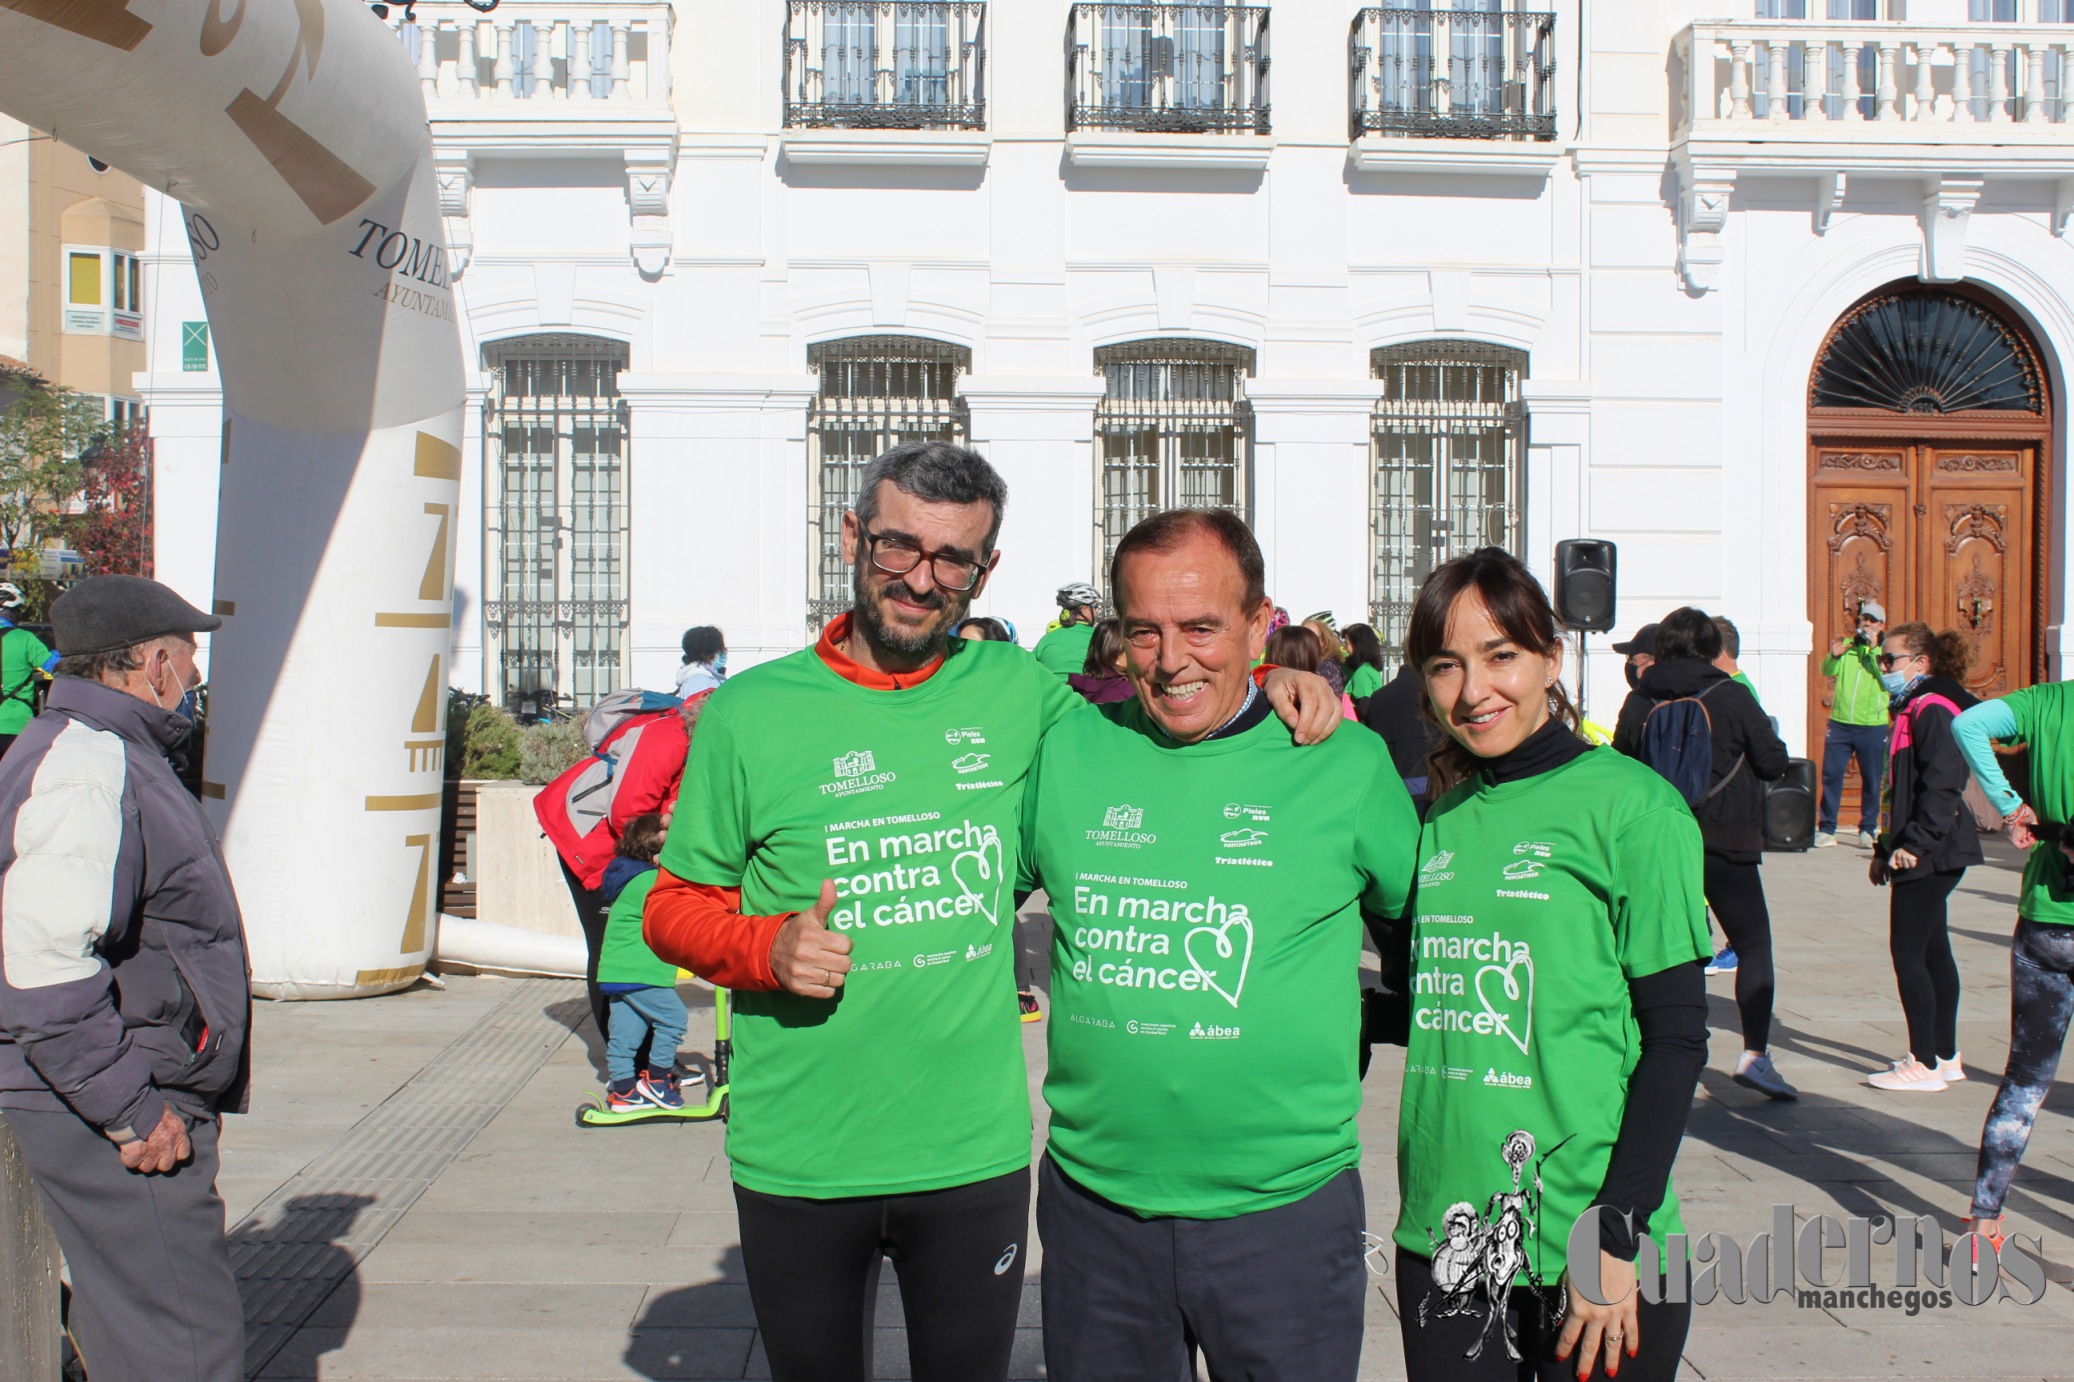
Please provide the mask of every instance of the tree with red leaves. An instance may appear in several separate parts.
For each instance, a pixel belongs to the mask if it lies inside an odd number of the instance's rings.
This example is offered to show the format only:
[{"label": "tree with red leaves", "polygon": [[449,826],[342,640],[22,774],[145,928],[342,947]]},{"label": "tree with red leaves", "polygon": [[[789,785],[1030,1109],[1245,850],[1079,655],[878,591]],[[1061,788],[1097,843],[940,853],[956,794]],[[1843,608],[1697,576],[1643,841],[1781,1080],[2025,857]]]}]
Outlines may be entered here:
[{"label": "tree with red leaves", "polygon": [[115,574],[152,575],[153,565],[152,443],[143,426],[107,435],[82,456],[81,511],[69,516],[65,533],[84,560],[84,575]]}]

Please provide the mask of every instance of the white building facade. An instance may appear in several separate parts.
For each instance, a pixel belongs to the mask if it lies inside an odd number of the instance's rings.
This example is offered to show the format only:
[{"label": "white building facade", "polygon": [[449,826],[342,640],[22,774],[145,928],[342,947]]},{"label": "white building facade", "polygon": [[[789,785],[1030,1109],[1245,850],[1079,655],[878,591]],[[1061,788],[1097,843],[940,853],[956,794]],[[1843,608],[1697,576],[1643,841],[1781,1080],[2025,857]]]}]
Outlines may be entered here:
[{"label": "white building facade", "polygon": [[[1011,485],[1001,568],[975,609],[1014,621],[1028,647],[1066,581],[1101,580],[1107,547],[1143,513],[1182,502],[1239,508],[1261,538],[1277,603],[1399,633],[1412,591],[1437,559],[1495,541],[1550,578],[1560,539],[1618,543],[1620,632],[1688,602],[1738,621],[1745,665],[1796,747],[1820,738],[1819,648],[1864,600],[1977,638],[1984,690],[2060,675],[2067,568],[2066,369],[2074,341],[2074,4],[2061,1],[1826,0],[1600,0],[1524,10],[1491,0],[1377,9],[1307,0],[1258,6],[1070,4],[1067,0],[506,0],[492,12],[428,0],[389,11],[426,89],[451,256],[413,265],[383,226],[336,226],[342,246],[395,270],[397,310],[453,311],[473,371],[458,545],[454,677],[508,701],[546,689],[581,703],[617,685],[669,686],[685,626],[723,627],[737,667],[799,648],[848,594],[829,545],[862,463],[898,439],[951,436],[984,451]],[[180,348],[209,291],[164,200],[148,209],[151,367],[137,379],[158,445],[158,573],[194,598],[210,596],[221,419],[213,373]],[[1609,722],[1623,683],[1603,636],[1592,641],[1589,709]]]}]

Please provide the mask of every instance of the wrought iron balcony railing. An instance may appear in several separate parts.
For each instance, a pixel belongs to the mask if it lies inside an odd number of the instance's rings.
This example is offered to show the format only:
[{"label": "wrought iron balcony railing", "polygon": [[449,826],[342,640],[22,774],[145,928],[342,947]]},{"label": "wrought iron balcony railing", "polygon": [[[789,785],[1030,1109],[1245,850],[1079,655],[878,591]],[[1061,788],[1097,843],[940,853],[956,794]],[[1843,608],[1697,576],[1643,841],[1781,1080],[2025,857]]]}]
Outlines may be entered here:
[{"label": "wrought iron balcony railing", "polygon": [[984,72],[984,4],[979,0],[789,0],[786,38],[785,123],[788,128],[983,129],[985,125]]},{"label": "wrought iron balcony railing", "polygon": [[1554,14],[1369,7],[1357,13],[1351,39],[1353,133],[1484,139],[1551,140],[1555,137]]},{"label": "wrought iron balcony railing", "polygon": [[1269,133],[1268,7],[1212,4],[1079,3],[1073,6],[1068,42],[1069,84],[1068,129],[1173,132]]}]

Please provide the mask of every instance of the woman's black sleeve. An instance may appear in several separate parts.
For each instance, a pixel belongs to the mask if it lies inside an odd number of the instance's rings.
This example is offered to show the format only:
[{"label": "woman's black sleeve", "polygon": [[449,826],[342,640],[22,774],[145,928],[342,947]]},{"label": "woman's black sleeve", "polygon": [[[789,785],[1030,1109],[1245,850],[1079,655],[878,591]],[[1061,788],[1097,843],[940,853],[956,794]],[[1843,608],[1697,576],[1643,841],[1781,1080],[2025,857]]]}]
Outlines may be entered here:
[{"label": "woman's black sleeve", "polygon": [[1964,808],[1964,793],[1971,774],[1953,732],[1954,717],[1947,711],[1935,706],[1919,709],[1912,720],[1916,748],[1913,757],[1917,774],[1909,818],[1896,830],[1892,845],[1922,857],[1942,847],[1950,836]]},{"label": "woman's black sleeve", "polygon": [[1368,1041],[1403,1046],[1408,1044],[1410,1026],[1412,910],[1408,903],[1403,917],[1391,919],[1364,910],[1363,917],[1379,955],[1382,990],[1368,994],[1364,1018]]},{"label": "woman's black sleeve", "polygon": [[1620,1127],[1601,1188],[1592,1205],[1612,1210],[1599,1216],[1602,1250],[1631,1262],[1637,1256],[1639,1235],[1651,1214],[1662,1204],[1685,1128],[1698,1078],[1707,1058],[1706,993],[1701,962],[1697,961],[1629,980],[1629,995],[1640,1031],[1641,1054],[1629,1081]]}]

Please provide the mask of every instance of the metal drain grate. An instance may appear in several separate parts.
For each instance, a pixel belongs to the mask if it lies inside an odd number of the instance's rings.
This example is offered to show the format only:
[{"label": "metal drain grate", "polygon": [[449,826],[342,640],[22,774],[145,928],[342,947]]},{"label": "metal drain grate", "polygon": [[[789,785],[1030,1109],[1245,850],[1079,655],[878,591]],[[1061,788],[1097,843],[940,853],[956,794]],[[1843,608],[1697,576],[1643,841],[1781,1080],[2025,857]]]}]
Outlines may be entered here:
[{"label": "metal drain grate", "polygon": [[582,985],[566,980],[528,980],[326,1150],[262,1202],[230,1235],[233,1263],[244,1300],[247,1335],[247,1377],[255,1377],[332,1292],[570,1035],[570,1028],[548,1015],[548,1008],[581,996]]}]

